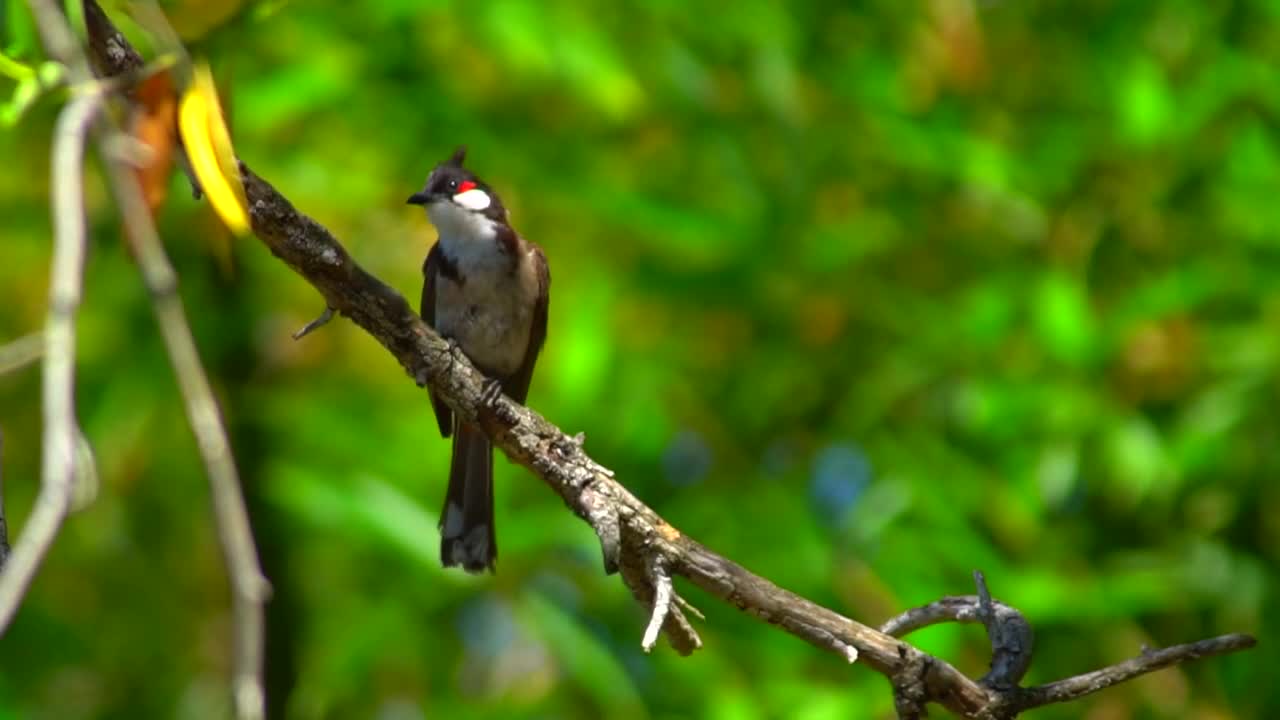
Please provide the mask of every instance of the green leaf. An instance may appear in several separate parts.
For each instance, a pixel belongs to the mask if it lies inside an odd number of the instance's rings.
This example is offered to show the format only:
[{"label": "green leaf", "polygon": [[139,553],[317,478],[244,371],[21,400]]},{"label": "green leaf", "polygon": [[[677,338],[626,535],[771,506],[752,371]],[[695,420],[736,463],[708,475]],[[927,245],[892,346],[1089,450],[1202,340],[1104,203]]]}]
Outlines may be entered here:
[{"label": "green leaf", "polygon": [[27,2],[10,0],[3,3],[3,22],[0,26],[0,49],[3,54],[19,58],[28,57],[36,52],[38,45],[35,25]]},{"label": "green leaf", "polygon": [[1121,131],[1124,138],[1130,142],[1139,145],[1146,145],[1163,139],[1170,130],[1174,101],[1161,67],[1147,55],[1140,55],[1132,60],[1118,87],[1118,107]]},{"label": "green leaf", "polygon": [[1159,483],[1172,480],[1171,467],[1163,439],[1158,429],[1146,418],[1138,415],[1133,415],[1110,427],[1106,435],[1105,447],[1110,471],[1109,475],[1117,484],[1109,494],[1118,494],[1126,501],[1135,502],[1144,498],[1154,490]]},{"label": "green leaf", "polygon": [[291,472],[278,474],[279,480],[270,484],[270,495],[276,503],[312,523],[377,541],[399,551],[425,568],[440,572],[437,518],[423,509],[418,502],[387,483],[376,478],[364,476],[352,483],[346,478],[341,486],[334,484],[324,477],[308,473],[298,466]]},{"label": "green leaf", "polygon": [[1095,355],[1097,341],[1094,317],[1086,290],[1077,278],[1060,272],[1051,272],[1043,277],[1036,293],[1033,307],[1035,328],[1042,345],[1054,359],[1076,366],[1084,366]]}]

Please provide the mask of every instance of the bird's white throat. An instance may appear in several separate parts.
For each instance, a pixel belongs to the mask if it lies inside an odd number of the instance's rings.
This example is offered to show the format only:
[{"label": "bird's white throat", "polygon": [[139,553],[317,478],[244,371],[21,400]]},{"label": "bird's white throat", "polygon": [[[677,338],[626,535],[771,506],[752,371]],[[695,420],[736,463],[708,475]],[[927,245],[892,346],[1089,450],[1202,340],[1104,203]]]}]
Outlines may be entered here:
[{"label": "bird's white throat", "polygon": [[496,223],[480,213],[463,208],[448,200],[442,200],[429,204],[426,209],[430,220],[437,229],[442,250],[457,265],[464,275],[493,268],[510,262],[496,241]]}]

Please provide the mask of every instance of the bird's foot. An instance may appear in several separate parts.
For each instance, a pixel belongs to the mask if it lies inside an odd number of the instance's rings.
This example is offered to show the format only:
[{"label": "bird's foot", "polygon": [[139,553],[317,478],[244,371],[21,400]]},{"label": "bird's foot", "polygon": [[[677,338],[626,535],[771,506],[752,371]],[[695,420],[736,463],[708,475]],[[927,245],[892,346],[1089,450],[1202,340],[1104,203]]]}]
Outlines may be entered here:
[{"label": "bird's foot", "polygon": [[480,396],[481,405],[491,408],[494,408],[503,394],[502,384],[498,380],[486,378],[483,384]]}]

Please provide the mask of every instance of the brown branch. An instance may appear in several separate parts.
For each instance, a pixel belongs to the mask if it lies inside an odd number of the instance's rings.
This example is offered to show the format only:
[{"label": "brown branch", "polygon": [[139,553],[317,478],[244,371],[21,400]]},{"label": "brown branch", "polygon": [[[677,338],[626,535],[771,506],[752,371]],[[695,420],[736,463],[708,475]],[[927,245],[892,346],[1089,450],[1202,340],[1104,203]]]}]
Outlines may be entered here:
[{"label": "brown branch", "polygon": [[887,621],[880,626],[880,631],[898,638],[919,629],[943,622],[983,623],[992,645],[991,671],[978,682],[984,686],[999,690],[1016,687],[1029,668],[1031,663],[1034,640],[1032,628],[1018,610],[991,598],[981,572],[975,570],[974,574],[979,593],[973,596],[946,597],[924,606],[911,609]]},{"label": "brown branch", "polygon": [[[851,662],[858,660],[891,680],[900,717],[923,717],[927,702],[937,702],[964,717],[1004,718],[1010,709],[1069,699],[1079,684],[1045,690],[998,689],[975,682],[944,661],[785,590],[714,553],[675,529],[613,479],[613,474],[584,453],[581,437],[570,437],[532,410],[504,399],[485,403],[483,377],[425,323],[399,294],[361,268],[323,226],[296,210],[277,190],[242,163],[241,168],[254,231],[267,248],[316,288],[329,308],[355,322],[386,347],[418,384],[429,385],[463,420],[481,425],[497,447],[548,484],[578,516],[590,524],[601,541],[606,571],[621,570],[626,583],[679,652],[690,652],[700,644],[680,610],[688,607],[669,584],[678,575],[745,612]],[[94,62],[103,74],[115,74],[139,68],[143,63],[91,0],[85,0]],[[994,627],[1002,622],[997,603],[967,602]],[[1239,650],[1252,644],[1251,637],[1241,641],[1220,651]],[[1198,657],[1188,652],[1169,662]]]},{"label": "brown branch", "polygon": [[1256,645],[1256,638],[1243,634],[1229,634],[1191,643],[1144,651],[1137,657],[1094,671],[1035,687],[1018,690],[1008,704],[1011,717],[1022,711],[1046,705],[1072,701],[1115,685],[1158,670],[1182,663],[1249,649]]}]

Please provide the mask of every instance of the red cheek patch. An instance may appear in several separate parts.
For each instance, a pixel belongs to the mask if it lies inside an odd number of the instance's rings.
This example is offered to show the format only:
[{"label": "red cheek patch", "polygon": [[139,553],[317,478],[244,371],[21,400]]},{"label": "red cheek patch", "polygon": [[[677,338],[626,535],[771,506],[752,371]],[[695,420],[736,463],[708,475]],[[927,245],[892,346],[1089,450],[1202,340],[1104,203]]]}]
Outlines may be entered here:
[{"label": "red cheek patch", "polygon": [[478,186],[474,181],[467,180],[460,183],[456,191],[456,194],[460,194],[476,188]]}]

